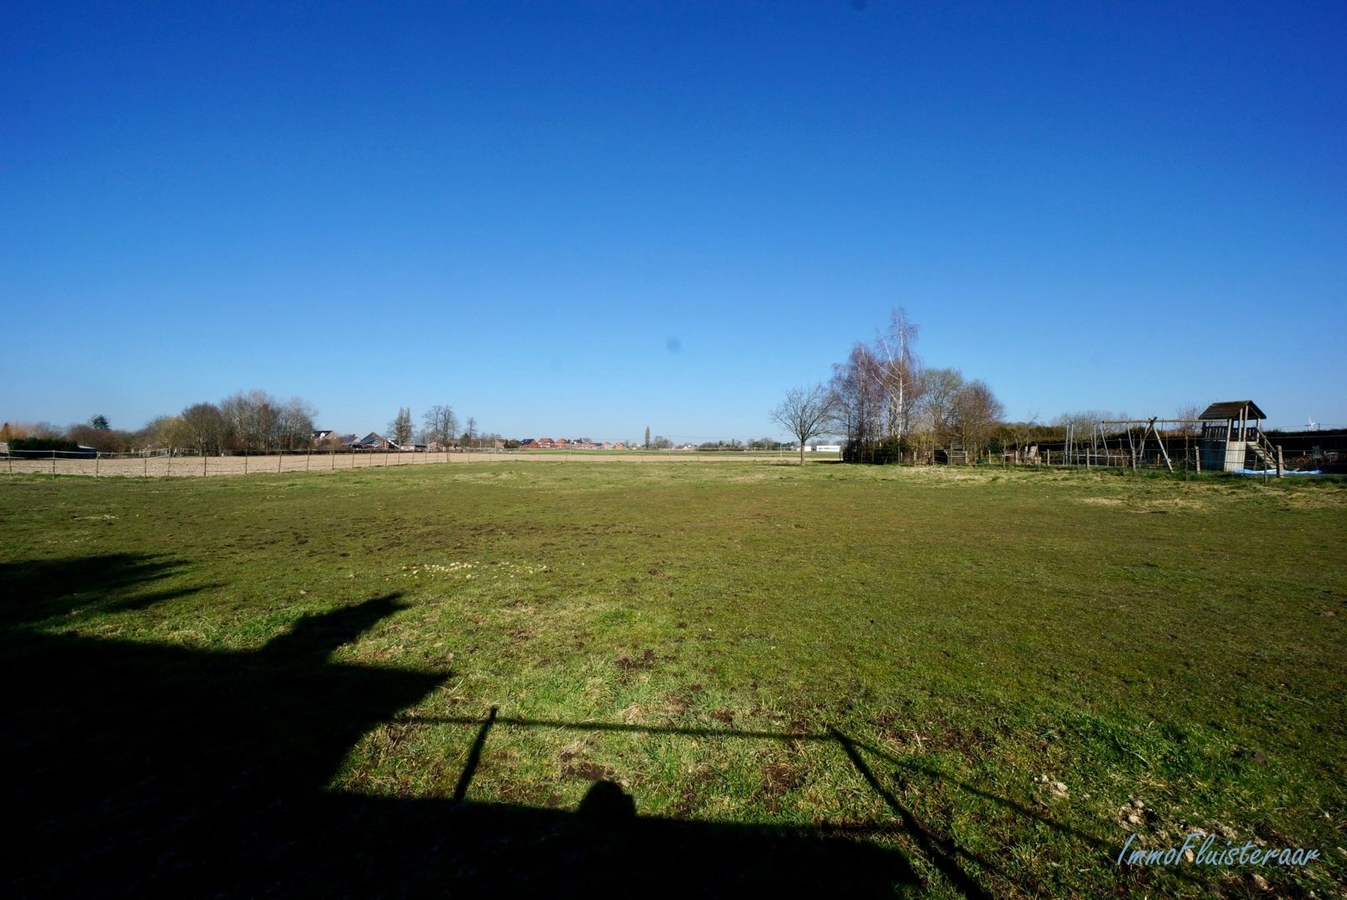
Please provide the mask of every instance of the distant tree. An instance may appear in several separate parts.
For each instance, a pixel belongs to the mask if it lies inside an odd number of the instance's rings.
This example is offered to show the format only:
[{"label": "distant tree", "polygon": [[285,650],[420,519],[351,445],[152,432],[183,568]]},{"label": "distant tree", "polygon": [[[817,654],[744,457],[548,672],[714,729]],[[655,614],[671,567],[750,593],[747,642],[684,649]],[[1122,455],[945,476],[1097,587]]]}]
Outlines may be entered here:
[{"label": "distant tree", "polygon": [[100,414],[94,416],[89,423],[95,430],[106,431],[110,430],[109,420],[104,416]]},{"label": "distant tree", "polygon": [[191,446],[193,442],[193,434],[180,417],[163,415],[151,420],[146,427],[150,443],[157,448],[166,449],[172,453],[178,449],[184,447]]},{"label": "distant tree", "polygon": [[1181,424],[1176,428],[1177,434],[1188,436],[1195,436],[1200,433],[1200,426],[1197,421],[1203,409],[1199,404],[1187,404],[1179,407],[1176,411],[1176,417]]},{"label": "distant tree", "polygon": [[970,461],[978,459],[981,450],[999,424],[1004,415],[1004,407],[984,381],[977,380],[965,384],[956,392],[951,411],[951,425],[969,456]]},{"label": "distant tree", "polygon": [[300,397],[293,397],[280,407],[276,425],[278,443],[292,450],[312,447],[313,442],[314,420],[318,411]]},{"label": "distant tree", "polygon": [[958,397],[965,384],[962,374],[954,369],[933,368],[924,370],[921,375],[922,400],[919,415],[921,432],[919,436],[929,458],[933,458],[935,447],[946,446],[955,437],[955,408]]},{"label": "distant tree", "polygon": [[446,405],[434,405],[426,412],[423,418],[423,431],[428,443],[439,443],[443,447],[448,448],[453,441],[458,431],[458,423],[455,415],[451,407]]},{"label": "distant tree", "polygon": [[271,394],[259,389],[240,391],[220,402],[219,408],[225,423],[225,440],[232,448],[242,450],[265,451],[278,444],[280,437],[281,405]]},{"label": "distant tree", "polygon": [[650,444],[654,449],[663,450],[672,448],[673,444],[672,440],[663,436],[656,436]]},{"label": "distant tree", "polygon": [[474,445],[477,437],[477,423],[474,417],[469,417],[467,421],[466,434],[467,442],[470,447]]},{"label": "distant tree", "polygon": [[650,449],[651,445],[651,434],[649,426],[646,426],[644,434],[644,440],[643,445],[645,449]]},{"label": "distant tree", "polygon": [[389,436],[399,446],[409,443],[411,440],[413,428],[410,409],[405,407],[400,409],[396,417],[388,424]]},{"label": "distant tree", "polygon": [[806,388],[797,388],[789,390],[783,402],[770,413],[771,419],[779,424],[799,441],[800,451],[800,466],[805,464],[805,445],[811,438],[829,433],[834,421],[834,411],[835,397],[823,384]]},{"label": "distant tree", "polygon": [[202,455],[219,452],[222,446],[225,428],[224,418],[216,404],[202,402],[185,408],[179,416],[191,437],[191,441]]},{"label": "distant tree", "polygon": [[920,396],[919,362],[913,350],[918,334],[918,326],[909,319],[902,307],[892,311],[888,330],[876,340],[873,354],[877,364],[876,377],[883,394],[884,413],[883,434],[884,438],[902,440],[907,436]]}]

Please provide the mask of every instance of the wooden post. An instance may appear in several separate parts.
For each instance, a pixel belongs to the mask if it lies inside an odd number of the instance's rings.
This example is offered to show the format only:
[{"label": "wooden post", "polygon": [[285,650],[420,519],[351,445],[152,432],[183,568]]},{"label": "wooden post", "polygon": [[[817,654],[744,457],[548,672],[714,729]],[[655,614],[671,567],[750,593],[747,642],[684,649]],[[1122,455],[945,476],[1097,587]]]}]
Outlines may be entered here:
[{"label": "wooden post", "polygon": [[100,453],[96,451],[95,460],[95,477],[98,478],[99,476],[99,465]]},{"label": "wooden post", "polygon": [[1278,478],[1284,477],[1284,470],[1283,451],[1281,445],[1276,445],[1276,474]]},{"label": "wooden post", "polygon": [[330,454],[331,459],[330,462],[330,470],[335,470],[335,449],[331,449]]},{"label": "wooden post", "polygon": [[1195,470],[1197,474],[1201,474],[1201,447],[1200,445],[1194,448],[1195,464]]},{"label": "wooden post", "polygon": [[306,472],[310,471],[311,463],[311,446],[306,453]]},{"label": "wooden post", "polygon": [[285,452],[278,447],[278,467],[277,472],[280,473],[282,469],[283,453]]},{"label": "wooden post", "polygon": [[202,451],[203,469],[203,477],[207,475],[207,463],[208,455],[204,451],[204,447]]},{"label": "wooden post", "polygon": [[144,453],[143,457],[143,475],[148,476],[148,451],[141,451]]},{"label": "wooden post", "polygon": [[248,472],[248,451],[245,446],[244,457],[244,474],[246,475]]},{"label": "wooden post", "polygon": [[58,451],[52,450],[52,474],[54,478],[56,474],[56,452]]},{"label": "wooden post", "polygon": [[171,446],[168,450],[168,453],[166,467],[166,474],[171,476],[171,466],[172,450]]}]

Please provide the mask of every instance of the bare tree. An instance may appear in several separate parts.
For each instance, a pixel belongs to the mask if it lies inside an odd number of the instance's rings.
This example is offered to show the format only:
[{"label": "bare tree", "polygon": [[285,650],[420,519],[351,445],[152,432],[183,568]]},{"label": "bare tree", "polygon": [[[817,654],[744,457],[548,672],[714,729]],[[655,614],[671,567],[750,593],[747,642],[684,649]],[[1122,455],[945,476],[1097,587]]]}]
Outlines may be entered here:
[{"label": "bare tree", "polygon": [[190,434],[192,441],[197,447],[200,454],[204,456],[212,452],[219,452],[225,431],[225,422],[220,410],[215,404],[205,402],[192,405],[183,410],[179,417]]},{"label": "bare tree", "polygon": [[291,450],[310,447],[313,439],[314,421],[318,411],[300,397],[293,397],[279,408],[277,423],[277,440]]},{"label": "bare tree", "polygon": [[855,459],[871,452],[880,435],[884,401],[884,392],[881,375],[882,365],[871,348],[862,343],[855,343],[846,362],[834,366],[834,375],[831,382],[831,401],[829,406],[834,415],[834,429],[846,435],[849,452]]},{"label": "bare tree", "polygon": [[805,464],[805,445],[811,438],[829,433],[834,419],[834,394],[821,383],[807,388],[797,388],[789,390],[783,402],[770,413],[771,419],[779,424],[797,439],[800,445],[800,466]]},{"label": "bare tree", "polygon": [[989,438],[1004,416],[1004,407],[984,381],[977,380],[964,384],[955,395],[951,411],[952,415],[951,423],[971,461],[979,459],[979,449]]},{"label": "bare tree", "polygon": [[888,330],[879,336],[875,343],[876,371],[877,381],[884,393],[884,437],[902,440],[907,436],[920,393],[919,363],[912,348],[917,339],[918,329],[901,307],[892,311]]},{"label": "bare tree", "polygon": [[1176,434],[1190,437],[1198,435],[1202,431],[1197,419],[1203,408],[1197,404],[1187,404],[1179,407],[1176,411],[1176,418],[1180,423],[1176,429]]},{"label": "bare tree", "polygon": [[465,433],[469,447],[474,447],[477,437],[477,423],[475,417],[469,417],[467,421],[466,429]]},{"label": "bare tree", "polygon": [[936,447],[947,442],[954,432],[955,408],[959,393],[964,386],[963,376],[957,370],[936,368],[925,370],[922,374],[922,402],[920,408],[921,427],[925,434],[926,449],[932,459]]},{"label": "bare tree", "polygon": [[264,390],[254,389],[246,392],[241,391],[225,399],[219,405],[225,424],[226,439],[238,449],[266,450],[280,442],[281,404],[271,395]]},{"label": "bare tree", "polygon": [[455,415],[451,407],[446,405],[435,405],[430,408],[423,417],[423,428],[427,443],[439,443],[443,448],[447,449],[453,441],[458,432],[458,423]]},{"label": "bare tree", "polygon": [[389,424],[388,429],[392,440],[400,447],[411,440],[413,428],[410,408],[400,408],[395,418]]}]

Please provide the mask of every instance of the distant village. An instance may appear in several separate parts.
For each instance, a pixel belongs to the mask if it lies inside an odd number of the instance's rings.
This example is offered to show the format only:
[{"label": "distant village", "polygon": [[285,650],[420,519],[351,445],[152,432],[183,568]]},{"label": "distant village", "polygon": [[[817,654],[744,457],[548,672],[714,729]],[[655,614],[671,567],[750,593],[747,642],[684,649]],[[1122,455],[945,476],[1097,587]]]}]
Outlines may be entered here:
[{"label": "distant village", "polygon": [[[356,451],[440,452],[450,449],[519,450],[624,450],[648,449],[637,443],[596,441],[587,438],[555,438],[547,437],[514,439],[487,437],[471,440],[466,447],[464,441],[438,442],[424,442],[412,441],[400,443],[374,431],[360,438],[353,434],[337,436],[333,431],[317,430],[313,432],[313,446]],[[660,440],[658,444],[653,442],[649,449],[696,450],[697,446],[690,443],[674,445],[666,440]]]}]

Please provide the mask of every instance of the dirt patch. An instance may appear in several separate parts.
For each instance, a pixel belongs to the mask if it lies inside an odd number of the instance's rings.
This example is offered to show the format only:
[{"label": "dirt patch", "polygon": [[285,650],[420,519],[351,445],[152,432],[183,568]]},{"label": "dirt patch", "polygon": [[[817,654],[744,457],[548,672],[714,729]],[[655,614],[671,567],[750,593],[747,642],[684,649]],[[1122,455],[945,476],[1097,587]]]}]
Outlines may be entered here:
[{"label": "dirt patch", "polygon": [[804,780],[804,773],[796,767],[784,762],[776,761],[766,765],[763,771],[763,784],[765,792],[769,795],[780,796],[799,786]]},{"label": "dirt patch", "polygon": [[620,655],[616,661],[616,665],[621,669],[625,677],[629,677],[633,672],[652,669],[659,659],[652,649],[646,649],[639,656],[633,657],[626,654]]},{"label": "dirt patch", "polygon": [[712,718],[718,722],[728,725],[732,725],[734,721],[734,716],[731,711],[724,709],[717,709],[712,714]]}]

